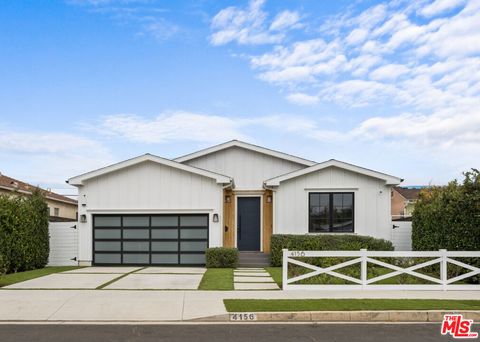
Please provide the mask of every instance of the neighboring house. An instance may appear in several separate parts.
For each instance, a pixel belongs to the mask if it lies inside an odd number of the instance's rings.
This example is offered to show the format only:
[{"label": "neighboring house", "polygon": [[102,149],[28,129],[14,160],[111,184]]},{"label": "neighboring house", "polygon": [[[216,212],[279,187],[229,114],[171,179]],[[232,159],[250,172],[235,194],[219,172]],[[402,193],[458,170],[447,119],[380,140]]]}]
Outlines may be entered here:
[{"label": "neighboring house", "polygon": [[23,195],[30,195],[32,191],[38,188],[45,196],[48,207],[50,221],[56,221],[77,220],[77,214],[78,206],[77,201],[67,197],[29,184],[16,179],[0,174],[0,194],[14,195],[18,194]]},{"label": "neighboring house", "polygon": [[391,240],[390,195],[391,187],[400,184],[401,178],[335,160],[318,163],[277,151],[234,140],[172,160],[147,154],[74,177],[66,182],[79,188],[79,260],[81,265],[95,264],[99,265],[120,264],[196,265],[205,263],[205,248],[219,246],[236,247],[241,251],[260,251],[269,253],[271,234],[323,234],[334,233],[368,235]]},{"label": "neighboring house", "polygon": [[415,204],[418,199],[421,188],[417,187],[393,187],[391,193],[391,214],[393,219],[401,219],[411,217]]}]

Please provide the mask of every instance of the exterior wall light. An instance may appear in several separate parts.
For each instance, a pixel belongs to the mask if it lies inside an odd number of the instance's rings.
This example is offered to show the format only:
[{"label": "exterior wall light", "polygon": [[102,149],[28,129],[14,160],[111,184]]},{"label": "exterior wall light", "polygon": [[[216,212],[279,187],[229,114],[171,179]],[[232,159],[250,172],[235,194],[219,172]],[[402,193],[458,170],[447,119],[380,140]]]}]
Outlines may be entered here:
[{"label": "exterior wall light", "polygon": [[87,221],[87,216],[85,214],[81,214],[83,215],[80,215],[80,222],[82,223],[86,223]]},{"label": "exterior wall light", "polygon": [[219,215],[216,213],[214,213],[213,216],[213,222],[219,222]]},{"label": "exterior wall light", "polygon": [[227,203],[231,203],[231,198],[228,194],[226,197],[225,195],[225,202]]},{"label": "exterior wall light", "polygon": [[272,196],[268,195],[270,196],[267,196],[267,203],[271,203],[272,201]]}]

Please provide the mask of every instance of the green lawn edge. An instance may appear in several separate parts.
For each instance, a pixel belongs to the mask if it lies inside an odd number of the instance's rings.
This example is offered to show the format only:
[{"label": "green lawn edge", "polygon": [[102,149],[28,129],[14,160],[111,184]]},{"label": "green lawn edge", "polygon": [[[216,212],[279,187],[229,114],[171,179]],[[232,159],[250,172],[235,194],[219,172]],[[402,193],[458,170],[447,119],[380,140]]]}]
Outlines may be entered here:
[{"label": "green lawn edge", "polygon": [[61,272],[82,268],[77,266],[53,266],[51,267],[47,267],[39,269],[26,271],[22,272],[12,273],[5,275],[0,276],[0,288],[17,283],[29,280],[48,275]]},{"label": "green lawn edge", "polygon": [[233,279],[233,268],[209,268],[204,274],[197,290],[234,290]]},{"label": "green lawn edge", "polygon": [[282,267],[265,267],[265,270],[269,273],[272,278],[277,284],[281,289],[282,287]]},{"label": "green lawn edge", "polygon": [[480,300],[447,300],[425,299],[296,299],[274,300],[248,299],[225,299],[224,303],[228,312],[283,312],[306,311],[373,311],[406,310],[480,310]]}]

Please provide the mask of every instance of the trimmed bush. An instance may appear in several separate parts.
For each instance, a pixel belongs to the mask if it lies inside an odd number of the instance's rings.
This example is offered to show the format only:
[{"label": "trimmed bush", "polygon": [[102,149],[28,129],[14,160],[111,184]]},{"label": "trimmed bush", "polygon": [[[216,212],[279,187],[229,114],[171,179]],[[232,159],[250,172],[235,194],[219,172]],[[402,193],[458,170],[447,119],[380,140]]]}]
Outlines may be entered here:
[{"label": "trimmed bush", "polygon": [[34,191],[32,195],[28,196],[0,196],[0,253],[3,259],[3,267],[7,273],[30,270],[44,267],[48,263],[49,249],[48,216],[47,207],[43,194],[38,191]]},{"label": "trimmed bush", "polygon": [[464,173],[465,178],[462,185],[455,180],[444,187],[434,187],[422,190],[413,212],[412,219],[412,246],[414,250],[432,250],[445,249],[449,250],[480,251],[480,174],[478,170],[472,169],[472,171]]},{"label": "trimmed bush", "polygon": [[286,248],[290,250],[300,250],[304,251],[311,250],[315,250],[319,251],[324,250],[358,250],[364,248],[370,250],[393,251],[393,246],[391,242],[386,240],[373,238],[373,237],[353,235],[332,235],[329,234],[325,235],[272,235],[271,242],[271,252],[270,257],[272,266],[282,266],[282,249]]},{"label": "trimmed bush", "polygon": [[210,248],[206,250],[206,268],[234,268],[238,265],[239,255],[238,249],[232,248],[219,247],[217,248]]}]

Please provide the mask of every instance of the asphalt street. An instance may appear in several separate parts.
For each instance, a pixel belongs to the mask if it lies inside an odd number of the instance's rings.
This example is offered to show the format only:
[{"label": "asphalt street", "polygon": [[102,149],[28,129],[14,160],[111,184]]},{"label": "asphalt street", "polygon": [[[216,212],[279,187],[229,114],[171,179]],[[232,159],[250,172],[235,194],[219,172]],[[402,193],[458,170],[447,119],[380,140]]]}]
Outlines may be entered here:
[{"label": "asphalt street", "polygon": [[[77,342],[138,341],[146,342],[153,341],[157,342],[162,341],[207,341],[211,342],[222,341],[232,342],[241,341],[253,341],[257,342],[270,341],[280,342],[287,341],[333,341],[337,342],[368,341],[408,342],[451,341],[454,339],[440,334],[440,324],[232,324],[158,325],[89,325],[53,324],[43,325],[9,324],[0,326],[0,341],[5,342],[34,342],[50,342],[60,341]],[[480,325],[476,325],[472,331],[479,331]]]}]

